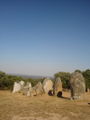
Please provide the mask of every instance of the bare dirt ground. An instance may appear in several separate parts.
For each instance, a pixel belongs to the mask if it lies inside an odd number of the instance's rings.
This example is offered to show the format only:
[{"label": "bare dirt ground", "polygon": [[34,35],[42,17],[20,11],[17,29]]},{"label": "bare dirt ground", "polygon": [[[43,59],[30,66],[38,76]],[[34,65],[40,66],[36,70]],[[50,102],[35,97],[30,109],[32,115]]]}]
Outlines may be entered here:
[{"label": "bare dirt ground", "polygon": [[63,94],[64,98],[59,98],[51,96],[43,95],[44,96],[34,97],[29,97],[23,96],[23,95],[19,93],[15,94],[13,94],[9,91],[0,91],[0,120],[90,120],[90,105],[87,103],[90,103],[90,93],[86,93],[84,97],[84,100],[72,101],[67,98],[70,98],[70,93],[68,92],[64,92]]}]

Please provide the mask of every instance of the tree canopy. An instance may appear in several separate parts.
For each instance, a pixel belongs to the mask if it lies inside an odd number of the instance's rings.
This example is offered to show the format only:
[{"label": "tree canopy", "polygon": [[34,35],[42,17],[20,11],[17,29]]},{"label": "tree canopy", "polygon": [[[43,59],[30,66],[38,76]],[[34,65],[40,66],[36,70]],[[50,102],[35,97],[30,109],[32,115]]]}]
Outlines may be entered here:
[{"label": "tree canopy", "polygon": [[86,83],[86,87],[87,89],[90,88],[90,69],[88,69],[82,72],[82,73],[85,79]]},{"label": "tree canopy", "polygon": [[54,78],[59,77],[60,77],[63,84],[63,88],[69,88],[70,73],[68,72],[59,72],[54,75],[56,77]]}]

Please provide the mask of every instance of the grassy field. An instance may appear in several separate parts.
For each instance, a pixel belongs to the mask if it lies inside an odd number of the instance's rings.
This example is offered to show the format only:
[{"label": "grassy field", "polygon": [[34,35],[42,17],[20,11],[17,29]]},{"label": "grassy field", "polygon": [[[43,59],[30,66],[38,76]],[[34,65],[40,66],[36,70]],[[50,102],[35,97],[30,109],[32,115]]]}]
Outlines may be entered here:
[{"label": "grassy field", "polygon": [[15,94],[13,94],[9,91],[0,91],[0,120],[90,120],[90,105],[88,104],[90,101],[90,93],[86,93],[86,94],[83,101],[79,100],[80,101],[72,101],[67,98],[70,98],[70,93],[66,92],[63,93],[64,98],[59,98],[51,96],[43,95],[44,96],[34,97],[29,97],[23,96],[23,95],[19,93]]}]

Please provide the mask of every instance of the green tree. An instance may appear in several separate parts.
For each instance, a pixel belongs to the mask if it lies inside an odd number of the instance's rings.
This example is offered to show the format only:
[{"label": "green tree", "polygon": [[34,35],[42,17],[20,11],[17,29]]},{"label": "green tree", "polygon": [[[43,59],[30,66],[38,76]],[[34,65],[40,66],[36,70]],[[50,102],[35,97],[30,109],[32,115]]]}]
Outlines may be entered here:
[{"label": "green tree", "polygon": [[56,77],[54,78],[60,77],[63,85],[63,88],[69,88],[70,73],[68,72],[59,72],[54,75]]},{"label": "green tree", "polygon": [[82,73],[82,71],[78,69],[74,71],[77,72]]},{"label": "green tree", "polygon": [[0,79],[5,76],[5,73],[1,71],[0,72]]},{"label": "green tree", "polygon": [[0,71],[0,89],[5,90],[12,89],[13,87],[13,85],[15,81],[18,81],[25,80],[21,77],[11,75],[7,75],[6,73]]},{"label": "green tree", "polygon": [[88,69],[83,72],[82,73],[85,79],[86,83],[86,88],[88,89],[89,88],[90,90],[90,69]]}]

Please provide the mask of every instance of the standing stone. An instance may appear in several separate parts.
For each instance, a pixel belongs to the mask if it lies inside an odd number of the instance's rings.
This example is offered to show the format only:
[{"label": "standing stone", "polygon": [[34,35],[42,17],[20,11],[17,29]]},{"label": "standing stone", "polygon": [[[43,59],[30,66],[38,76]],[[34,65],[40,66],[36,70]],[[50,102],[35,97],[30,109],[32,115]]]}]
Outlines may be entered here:
[{"label": "standing stone", "polygon": [[25,86],[25,87],[30,88],[32,87],[31,83],[29,82],[27,82]]},{"label": "standing stone", "polygon": [[57,77],[55,81],[54,88],[54,95],[60,97],[62,96],[62,83],[60,77]]},{"label": "standing stone", "polygon": [[23,81],[18,82],[22,85],[20,86],[24,86],[25,84],[25,82]]},{"label": "standing stone", "polygon": [[27,96],[31,96],[32,88],[32,86],[30,82],[27,83],[28,87]]},{"label": "standing stone", "polygon": [[19,92],[21,89],[21,84],[16,82],[15,81],[13,89],[13,93]]},{"label": "standing stone", "polygon": [[24,81],[20,81],[19,83],[21,86],[21,88],[22,90],[25,84],[25,82]]},{"label": "standing stone", "polygon": [[32,88],[32,85],[29,81],[27,84],[29,88]]},{"label": "standing stone", "polygon": [[54,94],[52,93],[53,89],[53,83],[50,79],[46,78],[43,83],[43,88],[45,93],[50,95]]},{"label": "standing stone", "polygon": [[78,72],[74,72],[71,76],[70,82],[71,90],[71,99],[80,99],[81,97],[85,92],[86,87],[85,86],[85,82],[84,78],[82,74]]},{"label": "standing stone", "polygon": [[44,93],[42,83],[40,82],[38,82],[32,89],[30,92],[31,96],[35,96],[42,95]]},{"label": "standing stone", "polygon": [[22,90],[23,94],[27,96],[30,96],[30,92],[32,88],[32,86],[30,82],[27,82],[27,83]]},{"label": "standing stone", "polygon": [[87,87],[87,92],[90,92],[90,89],[88,88]]}]

